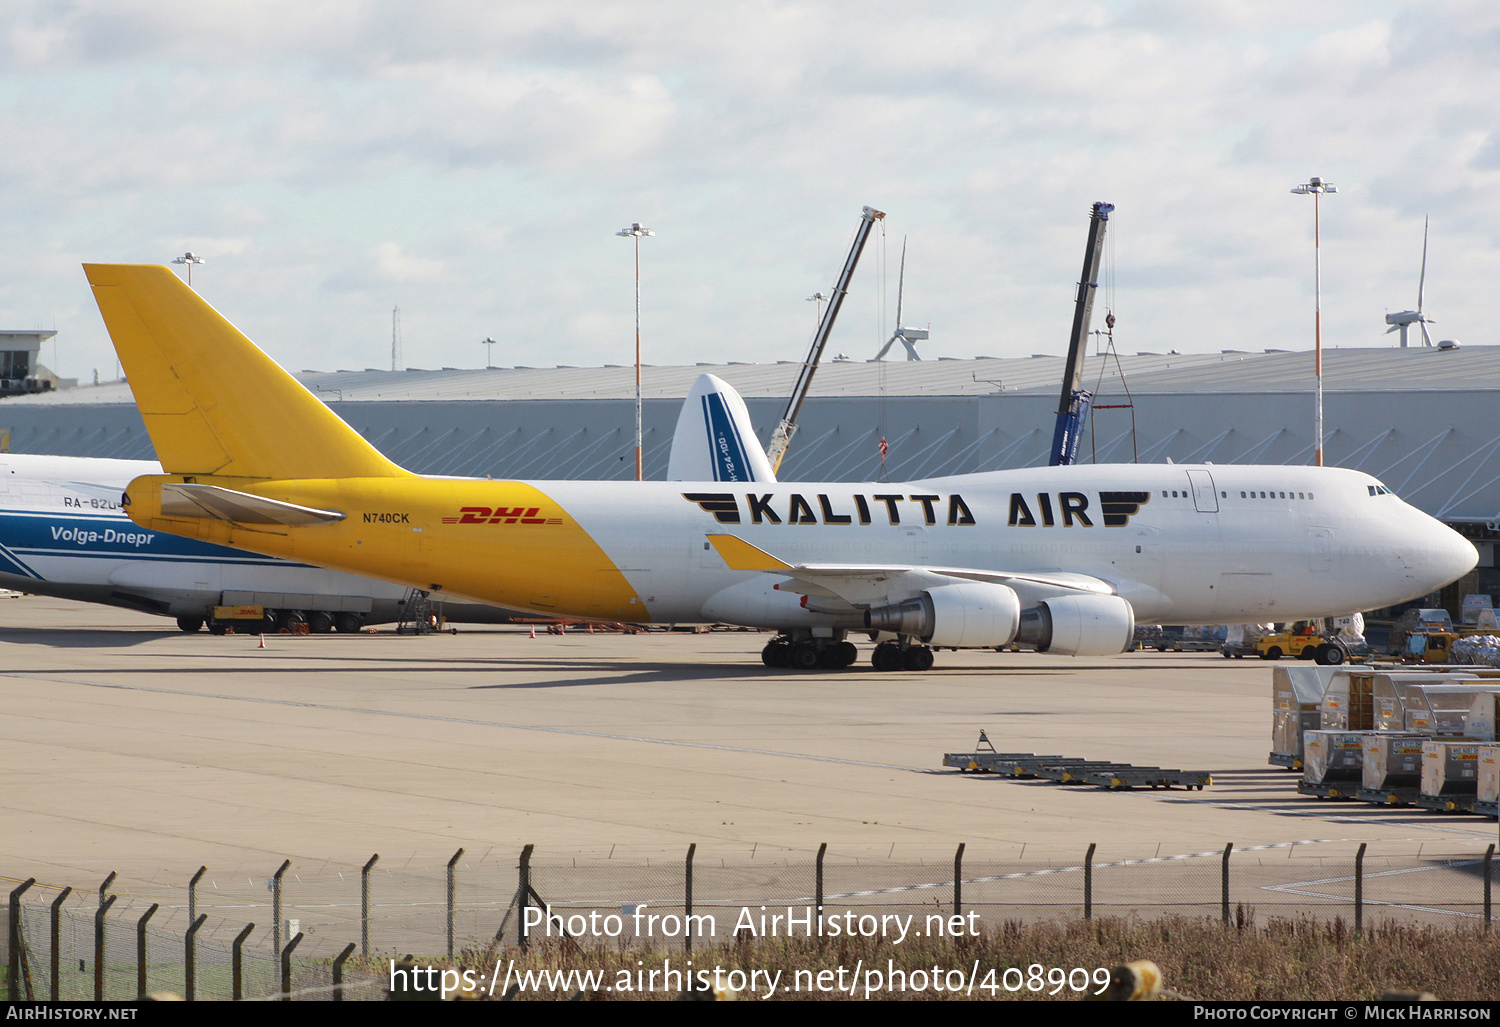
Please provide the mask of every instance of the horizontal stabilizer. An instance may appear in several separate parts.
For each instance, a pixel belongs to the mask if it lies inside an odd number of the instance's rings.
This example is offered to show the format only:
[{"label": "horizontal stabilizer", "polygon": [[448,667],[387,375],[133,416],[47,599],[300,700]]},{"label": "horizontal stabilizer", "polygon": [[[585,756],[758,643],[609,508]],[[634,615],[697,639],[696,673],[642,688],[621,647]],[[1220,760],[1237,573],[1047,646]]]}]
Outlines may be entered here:
[{"label": "horizontal stabilizer", "polygon": [[163,516],[176,517],[209,518],[245,524],[315,525],[333,523],[344,520],[346,515],[342,512],[316,509],[279,501],[215,486],[183,483],[163,484],[161,491],[161,507]]}]

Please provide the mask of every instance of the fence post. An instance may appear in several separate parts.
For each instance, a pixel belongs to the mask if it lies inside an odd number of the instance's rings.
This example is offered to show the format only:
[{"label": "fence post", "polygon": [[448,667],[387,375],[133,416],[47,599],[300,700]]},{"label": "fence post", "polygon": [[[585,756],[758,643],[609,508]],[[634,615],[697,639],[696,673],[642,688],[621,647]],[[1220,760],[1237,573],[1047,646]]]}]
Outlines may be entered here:
[{"label": "fence post", "polygon": [[684,934],[685,951],[690,953],[692,949],[691,922],[693,903],[693,861],[697,843],[690,843],[685,862],[685,901]]},{"label": "fence post", "polygon": [[159,904],[154,903],[139,920],[137,926],[137,989],[138,997],[143,998],[148,994],[147,987],[147,941],[146,937],[147,923],[159,908]]},{"label": "fence post", "polygon": [[966,843],[959,843],[954,860],[954,883],[953,887],[954,917],[962,917],[962,899],[961,895],[962,881],[962,859]]},{"label": "fence post", "polygon": [[290,859],[284,861],[272,877],[273,905],[273,954],[279,957],[282,945],[281,939],[282,933],[282,877],[290,865]]},{"label": "fence post", "polygon": [[1492,842],[1487,848],[1484,858],[1483,887],[1483,902],[1485,931],[1490,930],[1492,909],[1491,896],[1492,887],[1491,880],[1491,872],[1496,845]]},{"label": "fence post", "polygon": [[[94,998],[96,1002],[104,1000],[105,988],[104,975],[105,953],[105,916],[118,897],[111,895],[102,901],[95,915],[95,957],[94,980]],[[111,879],[115,876],[111,872]]]},{"label": "fence post", "polygon": [[454,955],[455,885],[455,866],[465,851],[461,846],[448,862],[446,876],[446,927],[447,955],[451,960]]},{"label": "fence post", "polygon": [[7,980],[8,984],[8,999],[12,1002],[22,1002],[21,989],[21,954],[23,942],[22,937],[20,896],[35,883],[35,877],[28,879],[10,892],[9,903],[8,950],[9,955]]},{"label": "fence post", "polygon": [[237,1002],[243,998],[243,986],[242,949],[244,943],[255,927],[253,922],[246,925],[234,940],[232,948],[232,999]]},{"label": "fence post", "polygon": [[1355,865],[1355,935],[1362,935],[1363,897],[1363,861],[1366,850],[1366,843],[1361,843],[1357,851]]},{"label": "fence post", "polygon": [[65,886],[62,891],[52,903],[50,910],[50,942],[51,946],[50,961],[50,999],[55,1002],[60,1000],[60,958],[59,954],[61,905],[72,892],[71,886]]},{"label": "fence post", "polygon": [[517,941],[522,950],[526,950],[528,942],[528,930],[526,926],[526,912],[529,908],[531,892],[530,871],[530,859],[534,849],[534,844],[527,844],[522,850],[518,871],[518,894],[520,902],[518,911],[519,915],[517,927]]},{"label": "fence post", "polygon": [[819,937],[822,938],[822,923],[824,899],[824,859],[828,843],[822,842],[817,853],[815,876],[815,899],[819,929]]},{"label": "fence post", "polygon": [[206,914],[201,914],[190,926],[185,934],[184,999],[188,1001],[195,1001],[195,952],[196,934],[207,919]]},{"label": "fence post", "polygon": [[380,857],[377,852],[363,866],[361,872],[361,936],[360,945],[362,957],[369,958],[369,875],[371,870]]},{"label": "fence post", "polygon": [[1230,919],[1230,858],[1234,844],[1230,841],[1225,847],[1222,858],[1221,879],[1221,913],[1223,925],[1228,926]]},{"label": "fence post", "polygon": [[117,872],[112,870],[103,881],[99,887],[99,908],[96,914],[96,944],[95,1001],[102,1001],[103,989],[102,974],[103,952],[103,925],[102,916],[112,903],[112,896],[110,902],[105,902],[109,887],[117,879]]},{"label": "fence post", "polygon": [[343,1001],[343,966],[345,962],[353,953],[356,947],[351,941],[335,959],[332,966],[333,1001]]},{"label": "fence post", "polygon": [[1085,857],[1084,868],[1084,920],[1092,919],[1092,908],[1093,858],[1096,848],[1096,843],[1090,843]]},{"label": "fence post", "polygon": [[280,956],[281,970],[281,981],[282,1001],[290,1001],[291,990],[291,961],[292,953],[304,937],[304,933],[299,931],[288,943],[282,951]]},{"label": "fence post", "polygon": [[190,923],[197,919],[196,887],[198,883],[205,874],[207,865],[200,867],[190,880],[188,887],[188,910]]}]

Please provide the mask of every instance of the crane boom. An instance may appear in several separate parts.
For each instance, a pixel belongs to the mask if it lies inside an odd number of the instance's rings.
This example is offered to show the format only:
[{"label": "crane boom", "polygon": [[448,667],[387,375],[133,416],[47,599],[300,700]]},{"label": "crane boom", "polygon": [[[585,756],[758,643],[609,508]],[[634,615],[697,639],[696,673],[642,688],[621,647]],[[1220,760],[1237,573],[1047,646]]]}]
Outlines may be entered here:
[{"label": "crane boom", "polygon": [[848,286],[874,223],[886,217],[884,212],[865,206],[862,210],[860,225],[838,281],[833,290],[785,411],[767,446],[767,455],[773,471],[779,471],[780,465],[790,442],[797,429],[797,418],[846,293]]},{"label": "crane boom", "polygon": [[1075,464],[1079,437],[1091,403],[1091,396],[1083,387],[1083,369],[1087,339],[1090,329],[1092,308],[1109,214],[1114,210],[1114,204],[1097,202],[1092,205],[1089,233],[1075,307],[1075,313],[1052,446],[1049,457],[1049,467]]}]

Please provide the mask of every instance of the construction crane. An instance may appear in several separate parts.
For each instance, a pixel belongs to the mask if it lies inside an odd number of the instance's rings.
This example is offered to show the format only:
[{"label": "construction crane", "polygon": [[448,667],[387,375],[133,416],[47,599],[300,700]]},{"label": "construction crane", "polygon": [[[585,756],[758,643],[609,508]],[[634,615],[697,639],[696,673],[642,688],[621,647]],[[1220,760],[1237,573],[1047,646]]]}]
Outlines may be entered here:
[{"label": "construction crane", "polygon": [[788,446],[797,429],[797,418],[810,387],[811,382],[861,254],[874,223],[884,218],[886,213],[867,206],[862,209],[861,221],[841,274],[828,300],[808,355],[802,367],[784,413],[767,446],[767,455],[773,471],[778,472]]},{"label": "construction crane", "polygon": [[1114,204],[1097,202],[1092,205],[1088,239],[1077,296],[1068,356],[1063,380],[1055,430],[1049,457],[1049,466],[1062,466],[1075,464],[1080,435],[1092,401],[1092,395],[1083,388],[1083,366],[1090,329],[1092,308],[1109,214],[1114,210]]}]

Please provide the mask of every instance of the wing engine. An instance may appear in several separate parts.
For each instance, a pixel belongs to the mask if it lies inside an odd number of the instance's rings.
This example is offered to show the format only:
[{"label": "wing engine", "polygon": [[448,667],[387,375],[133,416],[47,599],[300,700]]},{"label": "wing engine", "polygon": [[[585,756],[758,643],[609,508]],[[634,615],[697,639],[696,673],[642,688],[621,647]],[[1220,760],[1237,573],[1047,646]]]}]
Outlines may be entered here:
[{"label": "wing engine", "polygon": [[1015,591],[1003,585],[969,582],[922,590],[917,597],[867,611],[866,627],[916,637],[931,645],[957,648],[1002,646],[1015,642],[1034,647],[1037,651],[1078,656],[1114,655],[1126,651],[1134,637],[1134,614],[1129,602],[1118,596],[1072,595],[1050,597],[1024,610]]}]

